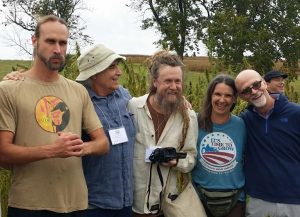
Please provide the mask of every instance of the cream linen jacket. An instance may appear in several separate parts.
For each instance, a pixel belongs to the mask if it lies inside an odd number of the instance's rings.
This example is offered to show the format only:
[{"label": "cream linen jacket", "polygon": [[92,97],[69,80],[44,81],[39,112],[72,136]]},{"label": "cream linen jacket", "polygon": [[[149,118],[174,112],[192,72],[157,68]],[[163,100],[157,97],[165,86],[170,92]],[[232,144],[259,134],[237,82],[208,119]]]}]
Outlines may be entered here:
[{"label": "cream linen jacket", "polygon": [[[150,181],[150,167],[151,163],[145,163],[145,154],[147,148],[156,146],[163,147],[173,147],[178,148],[182,138],[182,133],[183,121],[182,117],[179,113],[173,114],[169,118],[157,144],[155,141],[155,132],[153,122],[146,102],[149,94],[145,95],[137,98],[132,98],[129,102],[128,106],[129,110],[133,115],[135,125],[137,133],[134,148],[134,182],[133,211],[142,214],[147,213],[145,214],[151,213],[148,208],[160,204],[160,193],[165,186],[169,171],[169,167],[160,166],[164,182],[162,187],[157,170],[157,164],[153,164],[152,169],[151,178],[150,193],[148,192],[148,185]],[[198,133],[198,128],[196,115],[194,111],[188,110],[190,121],[190,125],[188,129],[187,135],[182,152],[187,152],[187,157],[184,159],[179,159],[178,163],[175,169],[184,173],[190,172],[193,168],[195,164],[196,148]],[[176,175],[172,175],[172,179],[176,179]],[[176,186],[174,186],[174,192],[176,192]],[[173,180],[172,184],[177,182]],[[149,200],[149,206],[146,205]]]}]

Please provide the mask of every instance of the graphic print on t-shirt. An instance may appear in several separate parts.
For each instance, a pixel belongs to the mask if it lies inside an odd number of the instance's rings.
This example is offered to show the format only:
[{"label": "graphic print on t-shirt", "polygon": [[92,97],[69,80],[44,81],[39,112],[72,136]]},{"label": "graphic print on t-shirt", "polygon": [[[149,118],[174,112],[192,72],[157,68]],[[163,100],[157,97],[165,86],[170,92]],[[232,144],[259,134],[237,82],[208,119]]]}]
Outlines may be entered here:
[{"label": "graphic print on t-shirt", "polygon": [[218,173],[224,173],[229,172],[234,169],[237,164],[236,157],[236,146],[231,138],[227,134],[219,132],[214,132],[206,135],[202,140],[200,146],[200,162],[205,169],[211,172]]},{"label": "graphic print on t-shirt", "polygon": [[58,98],[54,96],[46,96],[41,99],[40,99],[36,105],[35,111],[35,115],[37,122],[41,128],[49,132],[57,132],[62,131],[65,129],[69,122],[70,118],[70,112],[68,107],[65,102]]}]

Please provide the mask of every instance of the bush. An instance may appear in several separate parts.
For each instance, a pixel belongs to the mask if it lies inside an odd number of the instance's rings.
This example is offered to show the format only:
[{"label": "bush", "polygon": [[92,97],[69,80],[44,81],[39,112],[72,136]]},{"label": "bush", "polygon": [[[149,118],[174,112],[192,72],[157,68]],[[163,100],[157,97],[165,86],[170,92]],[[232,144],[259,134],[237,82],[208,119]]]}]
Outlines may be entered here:
[{"label": "bush", "polygon": [[11,181],[10,175],[10,171],[0,168],[0,189],[1,201],[0,199],[1,205],[2,217],[6,217],[7,215],[7,209],[8,195],[8,191]]}]

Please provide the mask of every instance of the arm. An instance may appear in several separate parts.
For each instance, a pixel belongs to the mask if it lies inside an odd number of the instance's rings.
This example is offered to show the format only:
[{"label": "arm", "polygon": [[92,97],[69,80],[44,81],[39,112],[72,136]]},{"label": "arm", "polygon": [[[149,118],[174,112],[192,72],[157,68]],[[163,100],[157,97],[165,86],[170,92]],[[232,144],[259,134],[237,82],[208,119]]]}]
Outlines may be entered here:
[{"label": "arm", "polygon": [[23,164],[50,158],[64,158],[76,156],[77,157],[81,156],[82,150],[84,146],[83,142],[78,135],[71,133],[58,133],[58,138],[52,144],[46,145],[38,145],[29,147],[25,146],[21,146],[13,143],[13,139],[14,135],[11,131],[0,131],[0,164],[8,165]]},{"label": "arm", "polygon": [[104,132],[103,128],[99,128],[95,130],[89,133],[89,134],[91,141],[87,142],[84,143],[83,154],[81,155],[97,155],[104,154],[108,153],[109,149],[109,143],[107,138]]},{"label": "arm", "polygon": [[190,172],[193,168],[195,164],[196,163],[195,158],[197,154],[197,150],[196,146],[198,137],[198,130],[197,117],[194,111],[189,110],[189,114],[190,120],[189,127],[185,141],[184,147],[182,148],[181,152],[186,152],[187,154],[186,158],[184,159],[179,159],[177,164],[174,168],[184,173]]}]

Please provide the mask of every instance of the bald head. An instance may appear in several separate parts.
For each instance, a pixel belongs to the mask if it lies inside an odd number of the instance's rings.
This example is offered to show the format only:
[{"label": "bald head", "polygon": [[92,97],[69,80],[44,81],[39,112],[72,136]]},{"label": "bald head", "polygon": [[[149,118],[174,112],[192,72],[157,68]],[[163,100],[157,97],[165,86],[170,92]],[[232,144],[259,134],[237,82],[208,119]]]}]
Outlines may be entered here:
[{"label": "bald head", "polygon": [[262,80],[262,78],[260,74],[254,70],[251,69],[247,69],[242,71],[236,76],[235,83],[236,87],[238,91],[239,92],[240,92],[246,87],[253,83],[254,81],[258,80]]},{"label": "bald head", "polygon": [[254,70],[250,69],[248,69],[240,72],[237,76],[235,80],[236,87],[238,91],[240,97],[257,108],[260,112],[265,111],[269,109],[269,106],[272,106],[274,101],[270,96],[268,93],[266,83],[259,73]]}]

